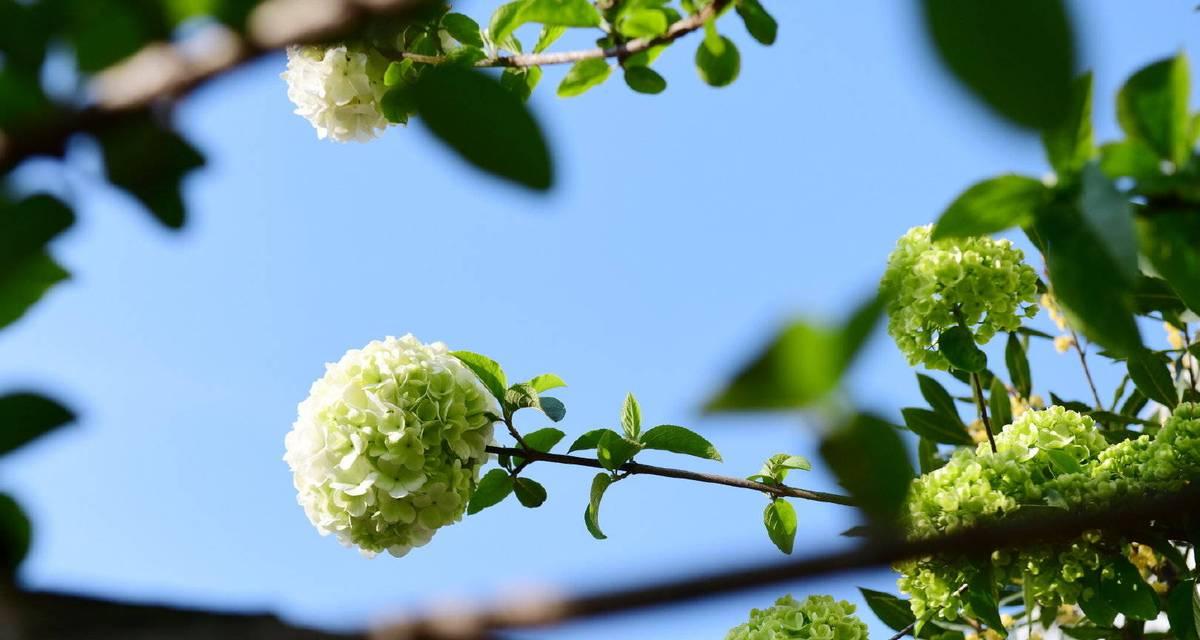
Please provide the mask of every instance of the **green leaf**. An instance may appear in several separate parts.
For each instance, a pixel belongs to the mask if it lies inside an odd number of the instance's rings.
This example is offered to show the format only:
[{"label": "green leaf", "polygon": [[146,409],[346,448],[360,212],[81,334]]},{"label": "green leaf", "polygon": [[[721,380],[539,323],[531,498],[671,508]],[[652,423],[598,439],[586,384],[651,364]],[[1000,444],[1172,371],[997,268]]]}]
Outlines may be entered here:
[{"label": "green leaf", "polygon": [[1074,79],[1070,88],[1070,100],[1065,120],[1042,131],[1042,141],[1050,165],[1060,177],[1068,177],[1079,173],[1095,152],[1092,116],[1093,74],[1089,71]]},{"label": "green leaf", "polygon": [[411,86],[403,84],[397,84],[386,91],[380,101],[380,111],[390,123],[405,124],[409,121],[409,117],[417,111],[416,95]]},{"label": "green leaf", "polygon": [[884,624],[896,631],[904,630],[914,623],[915,619],[908,602],[888,593],[872,590],[860,587],[859,589],[867,605]]},{"label": "green leaf", "polygon": [[939,336],[938,343],[939,350],[951,365],[957,369],[971,373],[977,373],[983,370],[987,366],[986,354],[976,346],[974,337],[968,329],[960,326],[956,326],[942,332]]},{"label": "green leaf", "polygon": [[933,378],[924,374],[916,373],[921,394],[935,412],[955,420],[959,425],[963,424],[953,397],[949,393],[942,385]]},{"label": "green leaf", "polygon": [[1142,578],[1137,568],[1123,557],[1115,557],[1108,560],[1105,568],[1100,577],[1099,592],[1104,601],[1118,612],[1133,620],[1150,620],[1156,618],[1159,611],[1158,600],[1153,590]]},{"label": "green leaf", "polygon": [[861,509],[875,522],[885,525],[893,522],[907,495],[913,472],[905,445],[893,426],[874,416],[867,414],[857,414],[827,436],[821,446],[822,455],[838,480],[852,495]]},{"label": "green leaf", "polygon": [[500,82],[501,87],[511,92],[523,101],[528,100],[542,77],[542,68],[536,67],[507,68],[501,73]]},{"label": "green leaf", "polygon": [[1193,211],[1174,211],[1139,218],[1140,243],[1142,252],[1183,302],[1196,313],[1200,313],[1200,247],[1196,243],[1196,238],[1200,238],[1200,215]]},{"label": "green leaf", "polygon": [[945,462],[939,455],[937,444],[932,440],[928,438],[920,438],[918,444],[918,460],[920,473],[925,474],[929,473],[943,466]]},{"label": "green leaf", "polygon": [[586,0],[519,0],[501,6],[494,12],[489,25],[489,35],[493,42],[503,45],[517,28],[524,24],[531,22],[554,26],[569,27],[595,27],[601,25],[601,16],[595,7]]},{"label": "green leaf", "polygon": [[1161,157],[1181,168],[1191,153],[1190,120],[1187,105],[1189,94],[1188,60],[1181,50],[1176,56],[1153,63],[1135,73],[1119,91],[1117,99],[1117,116],[1122,128],[1130,137],[1143,141]]},{"label": "green leaf", "polygon": [[416,84],[417,108],[421,123],[468,162],[485,171],[535,190],[547,190],[554,180],[550,155],[542,131],[520,98],[483,73],[453,65],[438,65],[427,69]]},{"label": "green leaf", "polygon": [[641,431],[641,418],[640,405],[632,393],[628,393],[623,403],[620,420],[626,437],[632,441],[638,441]]},{"label": "green leaf", "polygon": [[601,439],[607,434],[611,434],[620,439],[620,435],[610,429],[595,429],[584,433],[573,442],[568,449],[568,453],[583,450],[588,450],[597,448]]},{"label": "green leaf", "polygon": [[544,453],[551,451],[554,446],[558,444],[565,435],[561,430],[551,427],[547,427],[523,435],[523,439],[526,445],[532,450]]},{"label": "green leaf", "polygon": [[1061,449],[1043,449],[1040,451],[1047,456],[1052,465],[1058,472],[1063,474],[1078,473],[1082,471],[1082,467],[1077,459],[1066,451]]},{"label": "green leaf", "polygon": [[1012,410],[1007,389],[1003,383],[997,378],[993,378],[989,393],[989,406],[991,413],[991,423],[995,432],[999,432],[1004,426],[1012,423]]},{"label": "green leaf", "polygon": [[708,38],[700,42],[695,55],[695,65],[702,80],[707,84],[714,87],[723,87],[732,83],[740,73],[740,55],[734,43],[726,37],[720,36],[717,44],[711,43]]},{"label": "green leaf", "polygon": [[515,478],[513,489],[520,503],[527,508],[536,508],[541,506],[545,501],[547,497],[546,489],[539,483],[531,479],[524,477]]},{"label": "green leaf", "polygon": [[0,328],[15,322],[54,285],[68,278],[70,274],[46,254],[39,254],[26,259],[23,263],[12,267],[7,275],[0,275]]},{"label": "green leaf", "polygon": [[18,503],[9,495],[0,493],[0,562],[10,573],[14,573],[27,554],[30,546],[31,538],[31,523]]},{"label": "green leaf", "polygon": [[1000,615],[999,608],[994,589],[994,581],[989,561],[985,570],[974,571],[965,592],[967,603],[977,618],[987,624],[989,628],[1003,636],[1008,635]]},{"label": "green leaf", "polygon": [[160,124],[147,112],[137,112],[106,128],[95,134],[101,148],[108,180],[129,193],[142,203],[161,224],[173,229],[180,229],[185,221],[185,207],[181,192],[181,183],[186,175],[204,164],[203,156],[181,136]]},{"label": "green leaf", "polygon": [[1132,208],[1128,200],[1095,163],[1088,163],[1082,170],[1082,190],[1080,202],[1083,221],[1100,241],[1101,248],[1105,250],[1126,281],[1133,282],[1138,274],[1137,240],[1134,229]]},{"label": "green leaf", "polygon": [[514,489],[514,483],[512,478],[504,469],[492,469],[482,477],[468,503],[467,514],[472,515],[482,510],[497,504],[507,497]]},{"label": "green leaf", "polygon": [[759,410],[773,410],[805,407],[821,399],[836,387],[841,377],[853,362],[882,313],[883,299],[879,296],[873,296],[854,312],[841,328],[828,328],[801,321],[794,322],[783,330],[762,352],[740,371],[728,385],[706,404],[706,411]]},{"label": "green leaf", "polygon": [[1152,179],[1160,174],[1160,161],[1153,149],[1140,140],[1130,138],[1122,141],[1112,142],[1101,145],[1099,152],[1099,165],[1102,171],[1111,178],[1128,177],[1139,179]]},{"label": "green leaf", "polygon": [[791,504],[782,499],[773,499],[767,506],[764,512],[764,524],[772,542],[785,554],[792,554],[797,527],[797,515]]},{"label": "green leaf", "polygon": [[653,38],[665,33],[669,25],[668,17],[662,9],[642,7],[632,5],[621,12],[616,22],[616,30],[622,35],[629,38]]},{"label": "green leaf", "polygon": [[455,351],[450,353],[475,374],[480,381],[504,407],[506,402],[506,389],[507,385],[506,376],[499,364],[483,355],[467,351]]},{"label": "green leaf", "polygon": [[940,443],[960,445],[972,445],[974,441],[966,430],[961,421],[943,413],[917,408],[905,408],[901,410],[905,423],[911,431],[922,437]]},{"label": "green leaf", "polygon": [[594,58],[576,62],[564,77],[557,90],[557,96],[562,97],[574,97],[582,94],[594,87],[603,83],[611,73],[611,68],[605,59],[599,58]]},{"label": "green leaf", "polygon": [[811,463],[803,456],[781,453],[777,453],[766,460],[759,473],[750,478],[769,484],[782,484],[791,470],[798,470],[807,471],[811,470]]},{"label": "green leaf", "polygon": [[1032,392],[1032,383],[1030,369],[1025,349],[1016,333],[1010,333],[1006,344],[1005,355],[1006,365],[1013,385],[1017,390],[1021,398],[1029,398]]},{"label": "green leaf", "polygon": [[533,378],[527,383],[531,386],[539,393],[541,393],[556,388],[568,386],[558,375],[551,373],[546,373]]},{"label": "green leaf", "polygon": [[931,234],[933,241],[948,238],[991,234],[1011,228],[1025,226],[1033,222],[1037,208],[1047,199],[1050,191],[1040,180],[1013,174],[1007,174],[979,182],[969,188],[954,200],[938,220]]},{"label": "green leaf", "polygon": [[549,418],[555,422],[559,422],[565,418],[566,412],[565,405],[559,399],[549,396],[541,396],[539,399],[539,409]]},{"label": "green leaf", "polygon": [[1039,213],[1038,232],[1047,242],[1045,255],[1048,271],[1055,296],[1067,313],[1072,325],[1081,329],[1086,336],[1115,354],[1122,355],[1141,348],[1141,337],[1132,315],[1132,303],[1129,288],[1133,283],[1126,281],[1119,268],[1106,253],[1095,251],[1101,241],[1080,221],[1080,214],[1068,208],[1056,207],[1045,209]]},{"label": "green leaf", "polygon": [[659,425],[649,430],[643,434],[640,440],[644,449],[661,450],[718,461],[723,461],[721,456],[714,445],[698,434],[681,426],[669,425]]},{"label": "green leaf", "polygon": [[778,23],[762,6],[757,0],[739,0],[736,4],[736,11],[743,21],[747,30],[754,39],[764,45],[772,45],[777,39]]},{"label": "green leaf", "polygon": [[546,50],[566,32],[567,27],[554,25],[544,25],[533,49],[533,53],[540,53]]},{"label": "green leaf", "polygon": [[7,203],[0,199],[0,279],[6,279],[22,269],[31,260],[43,254],[46,244],[74,223],[75,217],[71,209],[56,198],[46,195],[35,195],[14,204]]},{"label": "green leaf", "polygon": [[641,450],[641,446],[622,437],[614,432],[610,431],[602,435],[596,447],[597,451],[597,458],[603,468],[613,471],[617,470]]},{"label": "green leaf", "polygon": [[1148,398],[1173,410],[1178,403],[1178,395],[1164,356],[1145,350],[1139,350],[1130,354],[1127,359],[1127,368],[1130,378],[1140,392]]},{"label": "green leaf", "polygon": [[1182,313],[1186,307],[1178,295],[1166,281],[1159,278],[1140,275],[1134,286],[1133,299],[1135,310],[1140,314],[1148,314],[1155,311],[1176,314]]},{"label": "green leaf", "polygon": [[87,73],[94,73],[123,60],[154,40],[167,40],[169,35],[166,16],[158,2],[138,2],[127,0],[68,0],[60,2],[67,39],[75,53],[78,68]]},{"label": "green leaf", "polygon": [[1106,626],[1111,625],[1118,613],[1114,608],[1109,605],[1101,595],[1099,577],[1095,573],[1085,577],[1083,590],[1079,599],[1079,605],[1088,619],[1097,625]]},{"label": "green leaf", "polygon": [[449,35],[462,44],[482,49],[485,46],[480,31],[480,25],[468,16],[460,13],[448,13],[441,18],[441,26]]},{"label": "green leaf", "polygon": [[52,399],[34,393],[20,392],[0,396],[0,455],[8,453],[74,420],[75,416],[70,410]]},{"label": "green leaf", "polygon": [[1064,3],[1060,0],[1007,0],[1003,2],[963,2],[959,0],[923,0],[925,22],[933,43],[942,61],[961,83],[999,115],[1015,123],[1029,128],[1044,129],[1061,123],[1071,102],[1071,84],[1075,66],[1075,39]]},{"label": "green leaf", "polygon": [[593,537],[597,539],[606,539],[607,537],[601,530],[598,522],[600,505],[604,494],[614,480],[608,473],[598,473],[593,479],[590,492],[589,504],[585,510],[585,525]]},{"label": "green leaf", "polygon": [[644,66],[627,66],[624,71],[624,79],[627,85],[636,92],[647,94],[658,94],[666,89],[667,84],[665,79],[651,68]]},{"label": "green leaf", "polygon": [[1197,632],[1197,621],[1195,603],[1197,597],[1195,579],[1188,579],[1181,581],[1172,588],[1167,599],[1167,613],[1171,629],[1177,640],[1200,640],[1200,636]]}]

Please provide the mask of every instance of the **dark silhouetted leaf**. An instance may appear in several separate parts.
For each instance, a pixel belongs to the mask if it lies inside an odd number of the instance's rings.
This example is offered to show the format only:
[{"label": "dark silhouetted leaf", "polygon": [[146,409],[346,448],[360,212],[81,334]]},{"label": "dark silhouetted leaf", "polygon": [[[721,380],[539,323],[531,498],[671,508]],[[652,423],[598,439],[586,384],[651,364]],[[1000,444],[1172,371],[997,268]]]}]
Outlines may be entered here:
[{"label": "dark silhouetted leaf", "polygon": [[185,207],[181,192],[182,182],[188,173],[204,164],[203,156],[177,133],[159,124],[147,112],[131,116],[97,134],[102,149],[107,176],[110,182],[130,193],[146,207],[158,221],[169,228],[178,229],[185,224]]},{"label": "dark silhouetted leaf", "polygon": [[873,415],[858,414],[827,435],[821,446],[822,455],[840,483],[851,493],[860,508],[874,521],[883,525],[893,522],[907,494],[913,474],[906,447],[893,426]]}]

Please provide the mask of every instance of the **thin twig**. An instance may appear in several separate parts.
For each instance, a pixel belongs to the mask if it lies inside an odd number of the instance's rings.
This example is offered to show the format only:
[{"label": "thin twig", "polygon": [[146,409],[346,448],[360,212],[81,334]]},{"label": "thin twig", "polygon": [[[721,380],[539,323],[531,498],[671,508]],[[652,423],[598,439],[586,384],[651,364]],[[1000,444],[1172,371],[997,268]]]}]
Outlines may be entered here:
[{"label": "thin twig", "polygon": [[[854,505],[853,500],[847,496],[780,485],[770,485],[740,478],[630,462],[621,466],[618,470],[631,475],[648,475],[689,480],[753,490],[779,497],[791,497],[820,502],[850,506]],[[539,461],[601,469],[605,468],[596,459],[578,456],[539,452],[526,449],[495,446],[488,446],[487,451],[494,454],[521,457],[528,461]]]},{"label": "thin twig", "polygon": [[997,452],[997,448],[986,407],[984,399],[980,375],[976,372],[971,372],[970,376],[974,396],[978,411],[979,418],[983,425],[993,454]]},{"label": "thin twig", "polygon": [[1094,399],[1095,406],[1098,411],[1103,411],[1103,404],[1096,387],[1087,361],[1085,351],[1081,345],[1077,335],[1073,328],[1069,328],[1070,334],[1072,339],[1072,343],[1077,353],[1084,373]]}]

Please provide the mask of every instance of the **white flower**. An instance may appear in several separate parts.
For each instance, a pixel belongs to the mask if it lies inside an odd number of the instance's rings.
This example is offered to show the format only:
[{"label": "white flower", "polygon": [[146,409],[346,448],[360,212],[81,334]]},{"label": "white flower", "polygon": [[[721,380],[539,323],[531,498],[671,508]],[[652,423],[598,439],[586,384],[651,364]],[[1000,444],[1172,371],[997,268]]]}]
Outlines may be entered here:
[{"label": "white flower", "polygon": [[288,96],[297,107],[295,113],[308,119],[316,129],[320,139],[331,138],[338,142],[353,141],[365,142],[377,137],[388,124],[380,109],[379,101],[384,91],[382,80],[381,61],[375,59],[378,55],[343,45],[324,49],[320,47],[290,47],[287,52],[288,58],[287,70],[280,76],[288,83]]},{"label": "white flower", "polygon": [[459,520],[477,483],[480,468],[487,458],[485,447],[493,441],[493,421],[486,415],[499,413],[495,400],[472,373],[440,343],[424,345],[409,334],[399,339],[391,337],[348,352],[336,363],[327,365],[326,374],[312,385],[309,396],[298,407],[299,416],[285,440],[285,460],[292,469],[299,502],[322,536],[334,532],[343,544],[357,546],[368,556],[385,550],[398,556],[429,541],[437,529]]}]

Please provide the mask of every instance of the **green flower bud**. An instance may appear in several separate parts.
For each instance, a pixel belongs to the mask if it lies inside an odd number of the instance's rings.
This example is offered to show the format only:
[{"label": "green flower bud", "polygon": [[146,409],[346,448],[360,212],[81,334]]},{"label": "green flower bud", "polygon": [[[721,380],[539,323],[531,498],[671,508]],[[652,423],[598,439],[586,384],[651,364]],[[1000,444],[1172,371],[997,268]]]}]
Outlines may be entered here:
[{"label": "green flower bud", "polygon": [[1022,319],[1037,312],[1037,273],[1023,262],[1023,253],[1008,241],[977,237],[930,241],[931,225],[910,229],[898,242],[890,257],[880,288],[888,300],[888,331],[911,365],[922,364],[930,369],[947,369],[949,364],[937,349],[937,337],[942,331],[958,325],[957,310],[979,343],[985,343],[1000,331],[1013,331],[1020,327]]},{"label": "green flower bud", "polygon": [[779,598],[773,606],[764,610],[752,609],[749,621],[730,630],[726,636],[726,640],[867,640],[867,626],[855,614],[855,605],[845,601],[836,601],[829,595],[812,595],[800,603],[790,595]]}]

